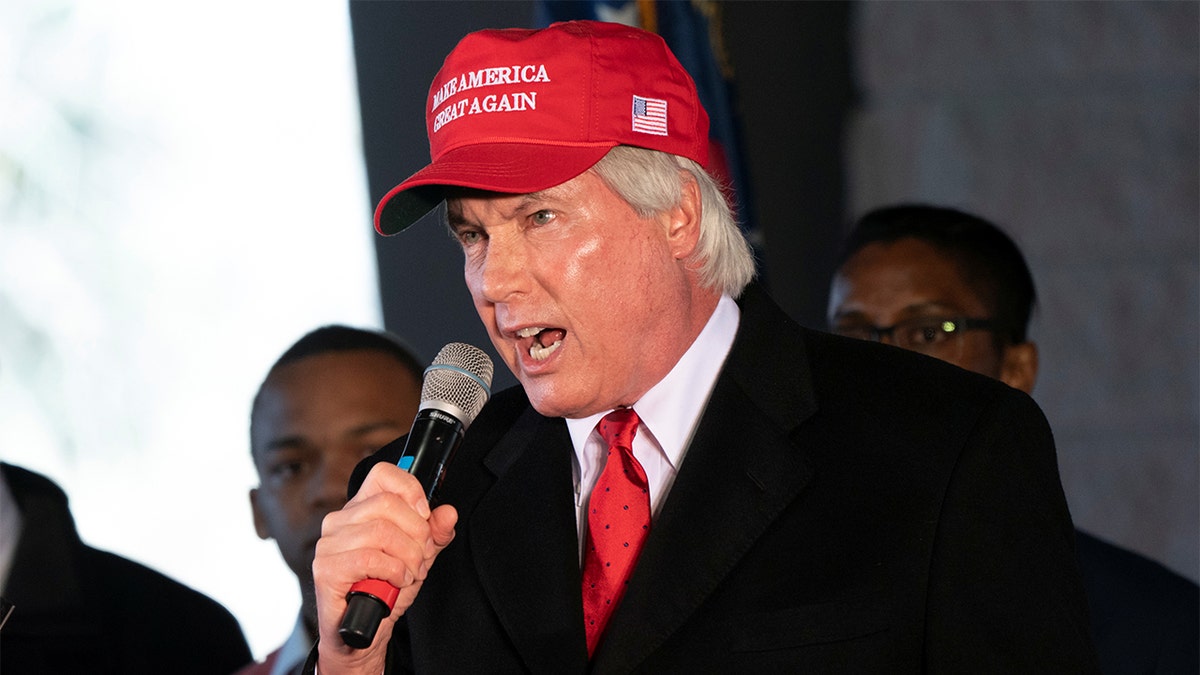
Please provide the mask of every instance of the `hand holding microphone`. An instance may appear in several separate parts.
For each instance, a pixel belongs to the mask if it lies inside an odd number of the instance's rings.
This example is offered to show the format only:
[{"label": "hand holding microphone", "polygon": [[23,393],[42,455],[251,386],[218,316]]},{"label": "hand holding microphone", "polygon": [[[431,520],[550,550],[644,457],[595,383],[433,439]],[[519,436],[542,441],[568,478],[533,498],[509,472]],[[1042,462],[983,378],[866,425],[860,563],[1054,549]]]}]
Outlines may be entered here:
[{"label": "hand holding microphone", "polygon": [[[451,343],[444,346],[424,373],[420,407],[409,434],[398,466],[416,477],[424,490],[425,497],[432,501],[443,476],[444,471],[461,442],[466,429],[478,414],[489,397],[493,368],[492,360],[481,350],[465,343]],[[347,608],[338,632],[347,646],[362,650],[371,645],[381,621],[391,612],[400,590],[383,580],[368,578],[353,584],[347,597]]]}]

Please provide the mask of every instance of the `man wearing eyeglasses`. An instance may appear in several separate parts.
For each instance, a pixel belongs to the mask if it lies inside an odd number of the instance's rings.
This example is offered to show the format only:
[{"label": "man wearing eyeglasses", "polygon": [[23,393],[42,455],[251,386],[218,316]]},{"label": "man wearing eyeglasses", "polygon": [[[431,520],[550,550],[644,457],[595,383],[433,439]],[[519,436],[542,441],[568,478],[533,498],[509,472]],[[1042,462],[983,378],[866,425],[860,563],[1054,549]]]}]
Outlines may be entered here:
[{"label": "man wearing eyeglasses", "polygon": [[[1037,346],[1027,338],[1027,327],[1036,297],[1031,273],[1015,243],[996,226],[979,217],[948,208],[914,204],[885,207],[863,215],[849,235],[831,286],[828,313],[832,331],[846,336],[877,341],[920,352],[1004,382],[1028,394],[1033,390],[1038,368]],[[1092,635],[1103,673],[1194,673],[1200,671],[1200,588],[1157,563],[1076,530],[1077,553],[1090,609]]]},{"label": "man wearing eyeglasses", "polygon": [[935,357],[999,380],[1028,393],[1032,391],[1038,364],[1037,346],[1027,340],[1026,330],[1034,300],[1033,280],[1018,249],[1004,233],[982,219],[949,209],[917,205],[903,205],[875,210],[860,219],[846,241],[843,256],[830,286],[829,321],[833,333],[884,342]]}]

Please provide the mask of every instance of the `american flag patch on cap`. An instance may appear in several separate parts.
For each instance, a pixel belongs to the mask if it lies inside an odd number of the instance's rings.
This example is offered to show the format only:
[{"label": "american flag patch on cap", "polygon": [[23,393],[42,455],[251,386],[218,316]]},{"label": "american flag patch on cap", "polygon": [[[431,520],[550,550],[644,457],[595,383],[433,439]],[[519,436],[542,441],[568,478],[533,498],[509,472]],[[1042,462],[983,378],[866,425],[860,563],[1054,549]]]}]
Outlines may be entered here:
[{"label": "american flag patch on cap", "polygon": [[632,131],[664,136],[668,135],[667,124],[667,100],[640,97],[633,95]]}]

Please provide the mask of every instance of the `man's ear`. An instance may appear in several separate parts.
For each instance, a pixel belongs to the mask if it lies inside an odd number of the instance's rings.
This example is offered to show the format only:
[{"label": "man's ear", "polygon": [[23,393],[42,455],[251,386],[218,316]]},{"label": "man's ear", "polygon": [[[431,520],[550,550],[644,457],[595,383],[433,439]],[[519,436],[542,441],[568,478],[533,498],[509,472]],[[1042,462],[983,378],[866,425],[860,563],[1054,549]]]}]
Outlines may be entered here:
[{"label": "man's ear", "polygon": [[249,496],[252,512],[254,524],[256,532],[260,539],[267,540],[271,538],[266,519],[258,502],[259,497],[257,488],[252,488],[249,492]]},{"label": "man's ear", "polygon": [[699,186],[694,176],[685,171],[679,204],[667,211],[668,239],[674,258],[678,260],[685,260],[694,254],[699,240],[702,209],[702,203]]},{"label": "man's ear", "polygon": [[1000,379],[1007,384],[1028,394],[1032,393],[1036,381],[1038,369],[1038,352],[1036,344],[1032,342],[1025,342],[1013,345],[1009,345],[1004,348],[1000,370]]}]

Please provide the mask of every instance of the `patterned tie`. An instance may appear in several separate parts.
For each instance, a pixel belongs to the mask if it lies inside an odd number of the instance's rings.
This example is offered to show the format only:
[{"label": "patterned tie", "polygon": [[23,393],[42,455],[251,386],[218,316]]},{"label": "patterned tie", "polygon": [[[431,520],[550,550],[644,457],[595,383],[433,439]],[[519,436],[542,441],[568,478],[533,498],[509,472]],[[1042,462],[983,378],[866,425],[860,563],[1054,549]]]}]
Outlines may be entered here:
[{"label": "patterned tie", "polygon": [[650,517],[648,482],[644,471],[633,455],[632,444],[640,420],[631,408],[617,410],[605,416],[598,425],[598,430],[609,446],[604,468],[591,494],[587,516],[588,542],[585,552],[582,590],[588,653],[592,655],[613,611],[623,595],[630,574],[649,531]]}]

